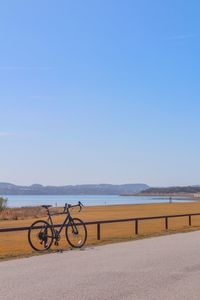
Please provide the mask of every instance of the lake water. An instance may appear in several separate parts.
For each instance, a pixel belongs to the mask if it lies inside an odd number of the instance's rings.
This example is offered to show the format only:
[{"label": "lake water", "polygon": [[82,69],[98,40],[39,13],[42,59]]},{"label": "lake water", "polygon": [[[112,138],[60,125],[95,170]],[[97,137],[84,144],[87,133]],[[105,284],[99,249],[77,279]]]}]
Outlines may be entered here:
[{"label": "lake water", "polygon": [[[50,204],[54,206],[64,206],[65,203],[76,204],[79,200],[86,206],[108,205],[121,204],[138,204],[159,203],[165,203],[169,202],[169,197],[163,197],[157,196],[159,197],[147,196],[128,196],[106,195],[93,195],[95,196],[89,195],[68,196],[42,195],[28,195],[18,196],[13,195],[9,196],[5,196],[8,200],[8,206],[11,207],[37,206],[45,204]],[[192,200],[192,199],[172,197],[172,202],[187,202]]]}]

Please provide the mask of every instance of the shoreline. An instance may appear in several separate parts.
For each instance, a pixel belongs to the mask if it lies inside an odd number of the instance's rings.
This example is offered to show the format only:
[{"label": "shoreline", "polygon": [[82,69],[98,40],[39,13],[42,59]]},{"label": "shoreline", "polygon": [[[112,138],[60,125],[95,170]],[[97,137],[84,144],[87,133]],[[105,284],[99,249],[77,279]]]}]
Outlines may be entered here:
[{"label": "shoreline", "polygon": [[167,198],[174,197],[188,197],[196,199],[196,198],[198,199],[199,198],[200,200],[200,195],[199,197],[194,195],[193,193],[140,193],[142,194],[132,195],[126,195],[129,196],[143,196],[152,197],[150,196],[157,197],[169,197]]}]

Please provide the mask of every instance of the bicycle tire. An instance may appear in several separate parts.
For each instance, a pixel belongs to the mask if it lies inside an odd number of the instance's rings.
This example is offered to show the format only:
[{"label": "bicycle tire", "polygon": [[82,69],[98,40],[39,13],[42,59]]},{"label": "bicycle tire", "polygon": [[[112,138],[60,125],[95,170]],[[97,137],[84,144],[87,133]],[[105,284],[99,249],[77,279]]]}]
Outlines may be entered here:
[{"label": "bicycle tire", "polygon": [[[83,221],[77,218],[73,218],[66,226],[66,238],[69,244],[74,248],[82,248],[85,243],[87,239],[87,230],[86,226]],[[84,235],[82,239],[79,239],[78,243],[76,244],[73,242],[71,234],[74,236],[76,241],[79,235],[80,237],[80,235],[81,229]],[[73,229],[74,225],[78,233],[75,233],[73,232],[74,228]],[[76,225],[76,224],[81,224],[77,226]],[[74,224],[71,224],[72,223]]]},{"label": "bicycle tire", "polygon": [[[52,228],[48,222],[43,220],[37,220],[31,225],[28,231],[28,240],[31,247],[36,251],[42,252],[48,250],[51,246],[53,242],[53,232]],[[32,232],[37,230],[40,225],[41,229],[38,235],[36,232],[36,238],[38,242],[42,245],[43,241],[45,243],[44,248],[40,249],[36,246],[36,242],[34,241],[33,240],[32,236]],[[46,230],[50,230],[50,235],[45,232],[43,232],[41,231],[42,229]],[[48,240],[48,245],[47,243]]]}]

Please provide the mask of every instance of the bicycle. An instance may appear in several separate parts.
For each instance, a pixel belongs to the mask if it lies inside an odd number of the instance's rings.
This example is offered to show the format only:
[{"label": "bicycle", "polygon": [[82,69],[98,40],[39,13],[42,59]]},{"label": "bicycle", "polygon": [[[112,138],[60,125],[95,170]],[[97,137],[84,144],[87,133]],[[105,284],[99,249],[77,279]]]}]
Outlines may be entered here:
[{"label": "bicycle", "polygon": [[[84,205],[79,201],[77,205],[65,204],[63,212],[59,213],[50,213],[49,209],[53,205],[42,205],[42,207],[46,209],[48,217],[47,221],[41,220],[35,221],[30,227],[28,233],[28,240],[30,245],[34,250],[39,251],[46,251],[52,246],[53,242],[57,246],[59,245],[60,235],[65,226],[65,235],[68,242],[73,248],[81,248],[85,244],[87,237],[87,230],[86,226],[83,221],[77,218],[72,218],[70,213],[70,209],[75,207],[79,207],[79,213]],[[66,217],[64,221],[59,230],[55,229],[55,225],[53,223],[52,216],[57,215],[61,215],[66,213]]]}]

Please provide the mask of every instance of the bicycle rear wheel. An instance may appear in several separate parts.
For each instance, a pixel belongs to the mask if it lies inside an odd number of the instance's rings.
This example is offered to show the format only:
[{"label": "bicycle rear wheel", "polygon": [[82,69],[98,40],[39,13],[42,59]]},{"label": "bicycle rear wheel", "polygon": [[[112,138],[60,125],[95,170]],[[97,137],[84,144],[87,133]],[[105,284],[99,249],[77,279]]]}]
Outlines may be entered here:
[{"label": "bicycle rear wheel", "polygon": [[28,234],[28,240],[30,245],[34,250],[39,251],[44,251],[48,250],[51,246],[53,242],[53,232],[52,228],[48,222],[41,220],[37,220],[39,221],[34,222],[29,229]]},{"label": "bicycle rear wheel", "polygon": [[67,224],[66,229],[66,238],[69,244],[74,248],[80,248],[85,244],[87,237],[87,229],[83,221],[77,218],[73,218],[75,219],[71,219],[71,221]]}]

